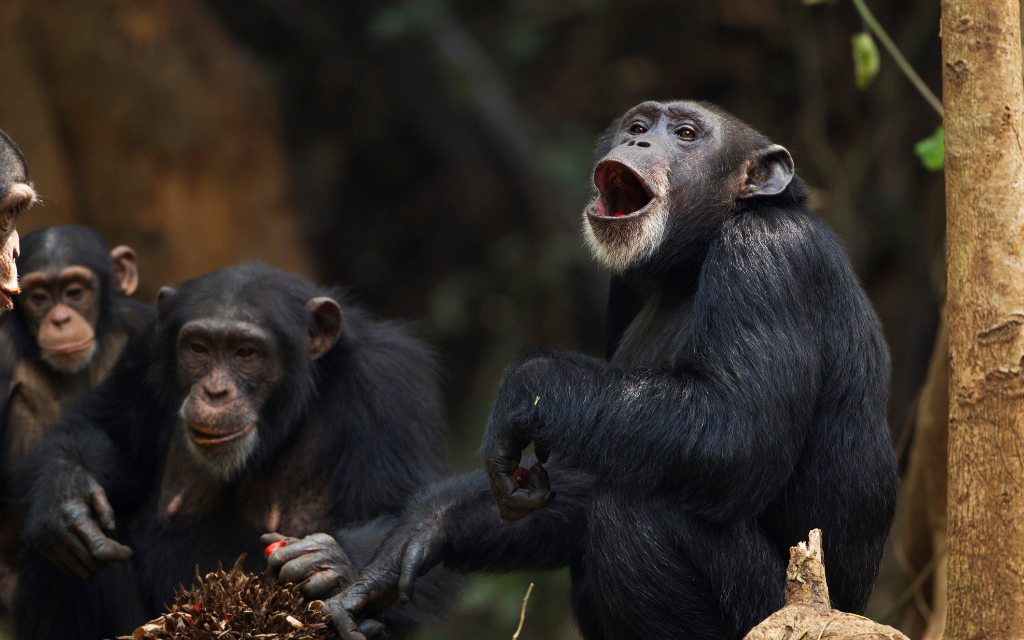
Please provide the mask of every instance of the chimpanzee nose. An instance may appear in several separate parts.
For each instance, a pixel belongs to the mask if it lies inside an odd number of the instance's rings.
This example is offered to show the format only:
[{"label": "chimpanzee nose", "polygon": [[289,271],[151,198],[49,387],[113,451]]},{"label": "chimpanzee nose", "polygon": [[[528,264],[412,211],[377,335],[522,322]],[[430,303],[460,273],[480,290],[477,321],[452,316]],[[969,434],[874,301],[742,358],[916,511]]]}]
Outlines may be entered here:
[{"label": "chimpanzee nose", "polygon": [[638,141],[631,140],[626,143],[626,146],[636,146],[644,148],[647,148],[651,146],[650,142],[641,140],[642,141]]},{"label": "chimpanzee nose", "polygon": [[51,312],[51,323],[58,328],[60,328],[71,320],[71,316],[64,307],[58,307]]},{"label": "chimpanzee nose", "polygon": [[215,404],[222,403],[230,399],[230,388],[225,385],[203,385],[203,390],[205,398],[211,403]]}]

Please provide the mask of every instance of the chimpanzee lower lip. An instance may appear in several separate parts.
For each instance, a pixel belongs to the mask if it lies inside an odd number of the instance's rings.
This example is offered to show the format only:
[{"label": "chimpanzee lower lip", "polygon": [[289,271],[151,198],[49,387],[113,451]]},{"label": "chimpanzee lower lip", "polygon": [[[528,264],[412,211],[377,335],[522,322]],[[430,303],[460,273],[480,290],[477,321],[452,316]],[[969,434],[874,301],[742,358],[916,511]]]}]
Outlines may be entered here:
[{"label": "chimpanzee lower lip", "polygon": [[222,444],[238,439],[248,434],[254,428],[251,424],[237,430],[229,432],[214,431],[202,425],[187,423],[190,437],[195,444],[202,446],[210,446]]},{"label": "chimpanzee lower lip", "polygon": [[46,347],[43,351],[44,355],[52,357],[74,355],[85,351],[92,348],[94,341],[93,337],[78,343],[66,345],[50,349]]},{"label": "chimpanzee lower lip", "polygon": [[630,221],[644,216],[649,213],[656,203],[657,199],[652,199],[647,205],[635,211],[619,215],[611,215],[604,213],[600,213],[601,208],[606,208],[606,206],[599,196],[587,211],[587,216],[592,219],[614,223],[616,221]]}]

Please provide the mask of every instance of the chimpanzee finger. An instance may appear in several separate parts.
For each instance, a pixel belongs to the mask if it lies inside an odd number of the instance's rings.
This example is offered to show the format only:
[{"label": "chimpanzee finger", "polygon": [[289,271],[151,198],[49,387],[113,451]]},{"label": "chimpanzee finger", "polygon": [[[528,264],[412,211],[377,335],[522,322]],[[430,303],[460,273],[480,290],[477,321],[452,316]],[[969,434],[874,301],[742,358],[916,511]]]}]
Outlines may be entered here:
[{"label": "chimpanzee finger", "polygon": [[[267,558],[267,571],[273,575],[277,575],[282,581],[289,582],[284,578],[279,575],[284,566],[300,557],[310,554],[320,550],[320,545],[307,539],[303,539],[285,538],[287,544],[276,549]],[[300,568],[297,566],[292,568],[292,572],[296,571]],[[303,574],[297,582],[306,577]]]},{"label": "chimpanzee finger", "polygon": [[93,481],[89,483],[93,486],[90,491],[91,495],[91,505],[98,518],[101,525],[105,529],[110,532],[114,532],[116,525],[115,514],[103,488]]},{"label": "chimpanzee finger", "polygon": [[550,478],[545,468],[541,462],[537,462],[529,469],[530,482],[532,487],[537,488],[550,489]]},{"label": "chimpanzee finger", "polygon": [[[324,610],[329,613],[336,630],[344,640],[366,640],[365,636],[358,630],[356,619],[357,614],[366,605],[366,600],[358,596],[350,596],[351,588],[345,592],[329,599],[324,602]],[[354,605],[352,607],[346,606],[348,604]]]},{"label": "chimpanzee finger", "polygon": [[72,549],[77,549],[90,562],[94,562],[88,552],[72,533],[67,532],[67,536],[74,539],[62,540],[60,544],[46,546],[38,550],[46,559],[63,572],[85,580],[95,573],[95,569],[90,569],[76,554]]},{"label": "chimpanzee finger", "polygon": [[520,490],[518,483],[511,473],[497,472],[490,475],[490,481],[491,487],[496,499],[501,503],[516,492]]},{"label": "chimpanzee finger", "polygon": [[71,529],[86,546],[93,559],[103,563],[127,561],[133,556],[133,551],[128,547],[106,536],[91,518],[86,517],[73,522]]},{"label": "chimpanzee finger", "polygon": [[268,545],[274,542],[278,542],[283,540],[287,541],[286,537],[276,532],[269,532],[261,535],[260,540],[261,544]]},{"label": "chimpanzee finger", "polygon": [[76,500],[65,503],[62,507],[62,515],[66,528],[76,536],[80,544],[69,544],[69,548],[74,551],[77,557],[83,558],[79,545],[84,545],[86,552],[91,557],[86,563],[89,568],[94,559],[101,562],[110,562],[126,560],[132,556],[131,550],[108,538],[93,518],[93,514],[88,504]]},{"label": "chimpanzee finger", "polygon": [[328,561],[321,549],[312,549],[304,554],[284,563],[277,574],[280,581],[286,583],[298,583],[303,581],[324,568]]},{"label": "chimpanzee finger", "polygon": [[358,631],[368,640],[376,640],[386,637],[386,628],[384,624],[376,620],[370,619],[363,619],[358,626]]},{"label": "chimpanzee finger", "polygon": [[398,584],[399,596],[399,601],[404,603],[409,601],[413,597],[415,589],[415,583],[420,572],[420,568],[426,555],[426,550],[422,545],[413,543],[408,546],[403,556]]},{"label": "chimpanzee finger", "polygon": [[313,574],[301,584],[300,588],[303,594],[310,600],[322,599],[336,593],[341,585],[342,576],[338,572],[331,570],[323,570]]}]

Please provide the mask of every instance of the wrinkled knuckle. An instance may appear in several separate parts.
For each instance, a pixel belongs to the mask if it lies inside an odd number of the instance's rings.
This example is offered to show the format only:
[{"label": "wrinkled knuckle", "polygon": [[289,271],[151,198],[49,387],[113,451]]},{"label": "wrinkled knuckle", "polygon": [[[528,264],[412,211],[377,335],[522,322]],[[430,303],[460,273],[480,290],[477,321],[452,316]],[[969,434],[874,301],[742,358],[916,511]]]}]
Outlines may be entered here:
[{"label": "wrinkled knuckle", "polygon": [[328,534],[322,532],[318,532],[313,534],[309,536],[309,539],[322,545],[334,544],[335,542],[334,538]]}]

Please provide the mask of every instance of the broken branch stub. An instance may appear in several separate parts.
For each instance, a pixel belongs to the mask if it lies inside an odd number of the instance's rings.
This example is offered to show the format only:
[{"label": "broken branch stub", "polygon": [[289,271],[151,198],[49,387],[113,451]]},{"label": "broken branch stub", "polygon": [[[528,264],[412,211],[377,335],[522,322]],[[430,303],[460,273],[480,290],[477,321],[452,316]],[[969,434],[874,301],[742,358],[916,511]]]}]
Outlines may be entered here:
[{"label": "broken branch stub", "polygon": [[795,638],[811,638],[818,640],[910,640],[894,628],[880,624],[860,616],[831,609],[825,573],[821,534],[819,528],[809,532],[808,540],[790,548],[790,560],[786,573],[785,606],[758,625],[745,636],[744,640],[781,640]]}]

